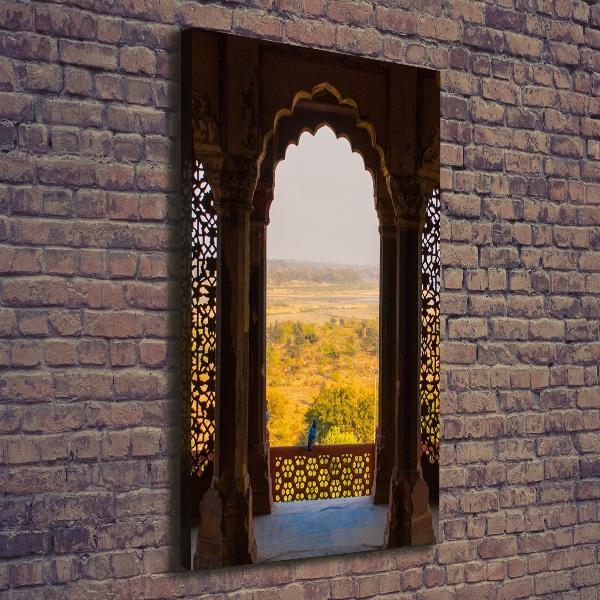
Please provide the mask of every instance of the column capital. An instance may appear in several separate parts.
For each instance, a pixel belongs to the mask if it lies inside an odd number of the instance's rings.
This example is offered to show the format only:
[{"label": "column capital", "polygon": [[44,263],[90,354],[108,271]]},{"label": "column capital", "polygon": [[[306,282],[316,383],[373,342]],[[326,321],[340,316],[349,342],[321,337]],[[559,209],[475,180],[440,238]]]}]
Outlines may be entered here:
[{"label": "column capital", "polygon": [[252,158],[236,156],[229,156],[223,153],[216,153],[205,156],[203,164],[215,198],[215,208],[219,211],[251,212],[252,208],[252,200],[257,183],[258,171],[256,159]]},{"label": "column capital", "polygon": [[436,186],[435,181],[430,178],[417,175],[418,176],[391,176],[390,180],[395,212],[395,223],[397,227],[422,229],[424,223],[426,210],[428,201]]}]

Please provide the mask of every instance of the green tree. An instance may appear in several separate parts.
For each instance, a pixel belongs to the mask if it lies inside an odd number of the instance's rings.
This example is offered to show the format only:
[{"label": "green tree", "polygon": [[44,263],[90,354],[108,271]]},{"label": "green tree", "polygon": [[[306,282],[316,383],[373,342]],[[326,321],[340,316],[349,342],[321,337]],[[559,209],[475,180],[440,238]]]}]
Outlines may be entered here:
[{"label": "green tree", "polygon": [[323,443],[331,445],[336,444],[358,444],[358,439],[354,433],[347,433],[341,432],[338,426],[334,426],[329,429],[327,435],[323,438]]},{"label": "green tree", "polygon": [[317,443],[323,444],[331,432],[330,440],[344,436],[353,436],[357,443],[367,443],[372,442],[374,437],[373,426],[374,402],[373,395],[370,391],[353,384],[338,385],[334,384],[322,386],[312,405],[306,413],[306,430],[312,423],[313,419],[317,419]]}]

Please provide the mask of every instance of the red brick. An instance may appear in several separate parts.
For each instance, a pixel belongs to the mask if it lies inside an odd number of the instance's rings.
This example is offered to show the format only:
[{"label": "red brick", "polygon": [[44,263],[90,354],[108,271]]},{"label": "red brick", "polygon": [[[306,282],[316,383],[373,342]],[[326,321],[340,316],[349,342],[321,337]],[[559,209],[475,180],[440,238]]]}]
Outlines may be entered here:
[{"label": "red brick", "polygon": [[571,577],[570,573],[562,573],[558,574],[550,573],[540,573],[534,580],[535,591],[536,595],[548,594],[552,592],[556,592],[569,590],[571,587]]},{"label": "red brick", "polygon": [[418,28],[418,20],[416,16],[410,12],[406,12],[395,9],[391,9],[383,6],[376,5],[375,20],[377,28],[383,31],[393,32],[395,34],[403,34],[408,35],[417,33]]},{"label": "red brick", "polygon": [[134,170],[133,166],[121,164],[105,164],[103,165],[98,165],[96,169],[97,175],[97,182],[100,187],[109,190],[127,190],[132,188],[134,183]]},{"label": "red brick", "polygon": [[86,70],[67,67],[64,73],[65,89],[71,94],[87,97],[92,95],[93,83],[92,75]]},{"label": "red brick", "polygon": [[116,69],[117,65],[117,50],[115,47],[91,42],[78,42],[67,40],[61,40],[59,47],[59,55],[62,62],[101,69],[112,70]]},{"label": "red brick", "polygon": [[139,271],[141,279],[162,279],[167,277],[168,273],[168,267],[167,262],[163,256],[157,255],[141,255],[139,259]]},{"label": "red brick", "polygon": [[549,53],[555,63],[569,65],[578,65],[580,56],[577,45],[566,44],[550,41],[549,44]]},{"label": "red brick", "polygon": [[102,123],[102,118],[103,108],[99,103],[77,100],[50,99],[45,102],[43,110],[43,117],[46,122],[57,124],[72,125],[79,127],[84,126],[99,127]]},{"label": "red brick", "polygon": [[33,97],[29,95],[6,92],[0,92],[0,118],[18,121],[29,121],[33,120]]},{"label": "red brick", "polygon": [[476,556],[477,548],[475,542],[467,541],[456,541],[454,542],[445,542],[439,545],[437,551],[438,562],[442,565],[449,564],[454,564],[474,560]]},{"label": "red brick", "polygon": [[471,25],[465,25],[463,32],[463,43],[468,46],[472,46],[479,49],[492,51],[495,52],[502,52],[504,45],[504,40],[502,35],[499,31],[489,28],[479,27]]},{"label": "red brick", "polygon": [[33,19],[33,14],[29,7],[17,2],[6,1],[0,8],[0,21],[5,29],[11,29],[20,31],[32,29]]},{"label": "red brick", "polygon": [[97,158],[98,157],[106,157],[110,155],[111,150],[112,134],[106,131],[97,131],[86,129],[82,133],[82,151],[83,155]]},{"label": "red brick", "polygon": [[123,552],[111,555],[111,565],[114,576],[118,578],[127,577],[132,577],[136,575],[139,575],[141,570],[140,557],[137,552]]},{"label": "red brick", "polygon": [[16,144],[16,130],[15,126],[11,123],[6,122],[0,124],[0,149],[5,150],[13,150]]},{"label": "red brick", "polygon": [[145,428],[141,429],[136,429],[132,434],[132,455],[135,457],[153,457],[160,456],[162,443],[162,433],[160,429]]},{"label": "red brick", "polygon": [[3,399],[20,401],[25,400],[44,400],[50,396],[52,383],[50,375],[46,373],[22,372],[15,371],[4,375],[4,381],[5,385],[2,391],[2,395]]},{"label": "red brick", "polygon": [[333,47],[335,38],[335,27],[327,25],[317,22],[299,22],[289,21],[285,23],[285,29],[286,37],[293,42],[316,47],[324,47],[329,48]]},{"label": "red brick", "polygon": [[167,348],[164,342],[160,341],[154,341],[146,340],[141,342],[140,347],[140,364],[149,367],[159,367],[164,365],[167,359]]},{"label": "red brick", "polygon": [[76,347],[74,342],[70,341],[53,340],[46,343],[45,349],[46,351],[46,365],[53,367],[70,366],[75,365],[77,361],[76,354]]},{"label": "red brick", "polygon": [[108,100],[123,100],[125,96],[124,93],[124,80],[122,76],[109,73],[100,73],[95,76],[95,88],[99,99]]},{"label": "red brick", "polygon": [[133,277],[137,271],[137,256],[129,253],[117,252],[111,252],[109,255],[109,270],[112,278],[129,277]]},{"label": "red brick", "polygon": [[153,90],[150,82],[132,78],[128,78],[124,80],[125,94],[125,98],[128,103],[144,105],[150,104],[153,96]]},{"label": "red brick", "polygon": [[129,370],[116,372],[114,378],[115,392],[116,398],[127,399],[148,399],[160,397],[166,393],[167,387],[167,383],[164,378],[160,374],[143,370]]},{"label": "red brick", "polygon": [[49,531],[31,531],[27,532],[18,532],[12,535],[7,532],[0,533],[0,557],[2,558],[26,556],[35,552],[46,554],[49,552],[52,542],[52,537]]},{"label": "red brick", "polygon": [[505,51],[516,56],[524,57],[533,59],[540,58],[543,48],[543,41],[532,37],[516,33],[506,32],[505,35]]},{"label": "red brick", "polygon": [[122,47],[120,51],[119,62],[121,69],[131,73],[139,73],[147,75],[154,75],[156,71],[156,56],[150,49],[142,47]]},{"label": "red brick", "polygon": [[78,10],[64,10],[55,6],[42,5],[35,8],[35,16],[36,30],[50,34],[54,34],[63,37],[70,37],[88,39],[93,39],[96,34],[96,21],[90,13],[85,13]]},{"label": "red brick", "polygon": [[97,31],[98,41],[109,43],[116,43],[121,40],[121,36],[123,21],[122,19],[114,18],[103,16],[104,17],[97,22]]},{"label": "red brick", "polygon": [[351,25],[365,26],[370,24],[373,16],[373,7],[369,4],[365,2],[352,2],[345,0],[334,0],[327,4],[327,16],[331,21]]},{"label": "red brick", "polygon": [[52,92],[58,92],[61,88],[61,70],[57,65],[38,63],[26,63],[20,64],[16,67],[16,75],[19,82],[23,89],[29,91]]},{"label": "red brick", "polygon": [[521,577],[518,579],[503,581],[498,590],[497,600],[505,600],[521,598],[528,598],[533,596],[534,582],[534,577]]},{"label": "red brick", "polygon": [[26,32],[22,33],[7,34],[2,32],[0,35],[0,55],[7,57],[16,58],[20,60],[56,61],[57,55],[58,44],[57,40],[44,35],[38,35]]},{"label": "red brick", "polygon": [[[336,48],[342,51],[367,56],[376,56],[381,53],[383,43],[381,37],[376,33],[368,30],[343,27],[339,27],[336,36]],[[409,60],[407,50],[407,60]]]},{"label": "red brick", "polygon": [[39,365],[42,360],[42,347],[38,342],[26,341],[15,341],[12,346],[11,351],[11,365],[16,368],[21,367],[34,367]]},{"label": "red brick", "polygon": [[83,365],[102,365],[106,364],[106,361],[108,346],[106,342],[102,340],[84,340],[78,344],[78,351],[79,363]]},{"label": "red brick", "polygon": [[142,315],[139,313],[128,313],[126,312],[105,314],[101,312],[87,312],[84,317],[84,329],[86,334],[99,337],[120,338],[141,337],[142,331]]},{"label": "red brick", "polygon": [[71,371],[55,375],[54,379],[55,383],[56,395],[59,398],[67,398],[90,399],[96,400],[103,399],[110,399],[112,396],[112,378],[110,373],[106,373],[86,371]]},{"label": "red brick", "polygon": [[28,157],[21,155],[14,154],[7,155],[3,153],[0,157],[0,180],[15,183],[22,183],[31,182],[33,175],[33,163]]},{"label": "red brick", "polygon": [[57,154],[71,154],[75,155],[80,154],[81,144],[79,129],[71,128],[53,127],[51,135],[51,144],[53,152]]},{"label": "red brick", "polygon": [[461,27],[459,23],[451,19],[437,18],[439,19],[426,19],[421,22],[420,31],[421,35],[426,38],[431,38],[442,41],[451,42],[458,42],[461,37]]},{"label": "red brick", "polygon": [[2,295],[5,305],[32,306],[49,306],[64,305],[66,298],[65,282],[59,279],[43,277],[39,277],[33,280],[29,278],[20,277],[8,280],[4,282]]},{"label": "red brick", "polygon": [[139,199],[139,213],[140,219],[147,221],[163,221],[167,217],[167,213],[169,206],[166,199],[160,194],[146,194]]},{"label": "red brick", "polygon": [[505,30],[519,31],[522,30],[524,23],[524,15],[518,12],[509,10],[505,10],[495,7],[489,6],[485,8],[485,23],[489,26]]}]

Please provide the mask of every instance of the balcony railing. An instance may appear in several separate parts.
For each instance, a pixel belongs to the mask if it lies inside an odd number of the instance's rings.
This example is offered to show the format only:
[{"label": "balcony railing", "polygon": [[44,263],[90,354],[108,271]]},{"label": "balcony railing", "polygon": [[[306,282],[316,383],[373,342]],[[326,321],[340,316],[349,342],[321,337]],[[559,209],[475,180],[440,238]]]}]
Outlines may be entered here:
[{"label": "balcony railing", "polygon": [[279,502],[322,499],[370,495],[375,469],[375,444],[355,444],[353,445],[317,445],[309,453],[304,446],[289,446],[271,447],[269,453],[273,500]]}]

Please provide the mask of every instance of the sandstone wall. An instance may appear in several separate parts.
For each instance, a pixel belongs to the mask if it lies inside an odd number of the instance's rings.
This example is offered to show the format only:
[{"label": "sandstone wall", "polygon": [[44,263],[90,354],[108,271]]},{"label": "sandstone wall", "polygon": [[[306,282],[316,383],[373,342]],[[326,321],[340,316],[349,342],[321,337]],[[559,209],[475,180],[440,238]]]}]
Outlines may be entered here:
[{"label": "sandstone wall", "polygon": [[[2,599],[212,598],[304,600],[326,598],[576,598],[598,600],[600,577],[600,4],[569,0],[234,0],[227,2],[157,0],[0,1],[0,592]],[[178,46],[181,27],[202,27],[441,70],[442,100],[442,260],[443,264],[442,419],[440,543],[433,547],[189,574],[175,571],[172,562],[177,541],[173,457],[178,451],[178,130]]]}]

